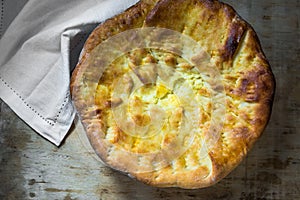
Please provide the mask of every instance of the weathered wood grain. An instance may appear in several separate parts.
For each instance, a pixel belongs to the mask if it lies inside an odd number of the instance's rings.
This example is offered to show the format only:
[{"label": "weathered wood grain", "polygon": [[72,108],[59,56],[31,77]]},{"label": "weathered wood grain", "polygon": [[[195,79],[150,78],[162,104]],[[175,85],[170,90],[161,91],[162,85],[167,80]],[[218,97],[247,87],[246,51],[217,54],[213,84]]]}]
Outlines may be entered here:
[{"label": "weathered wood grain", "polygon": [[289,200],[300,199],[300,104],[300,25],[300,0],[251,0],[223,0],[235,8],[241,16],[253,26],[259,36],[265,53],[269,60],[276,78],[277,87],[273,111],[269,125],[262,136],[242,164],[235,169],[231,174],[219,183],[210,188],[195,190],[186,190],[173,188],[169,189],[162,189],[146,186],[110,169],[103,166],[96,158],[89,146],[84,141],[78,127],[72,130],[62,146],[58,148],[42,138],[31,129],[11,111],[5,103],[0,102],[0,199],[99,199],[107,200],[132,199],[176,199],[185,200],[189,199],[218,200],[234,199],[247,200],[261,199],[270,200],[277,200],[282,199]]}]

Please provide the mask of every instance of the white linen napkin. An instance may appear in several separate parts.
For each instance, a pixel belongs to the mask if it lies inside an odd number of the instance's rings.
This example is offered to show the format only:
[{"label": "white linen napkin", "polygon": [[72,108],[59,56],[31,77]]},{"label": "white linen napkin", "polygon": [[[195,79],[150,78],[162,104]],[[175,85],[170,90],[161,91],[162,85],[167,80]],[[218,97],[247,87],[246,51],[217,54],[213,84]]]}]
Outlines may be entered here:
[{"label": "white linen napkin", "polygon": [[[111,17],[121,12],[139,0],[28,0],[20,12],[12,22],[0,40],[0,98],[9,105],[14,112],[38,133],[53,143],[59,145],[69,130],[75,115],[75,111],[72,105],[69,90],[69,84],[71,72],[76,64],[82,45],[89,32],[98,24]],[[2,1],[1,30],[3,33],[3,19],[5,19],[5,13],[11,12],[4,7],[9,1],[12,6],[13,0]]]}]

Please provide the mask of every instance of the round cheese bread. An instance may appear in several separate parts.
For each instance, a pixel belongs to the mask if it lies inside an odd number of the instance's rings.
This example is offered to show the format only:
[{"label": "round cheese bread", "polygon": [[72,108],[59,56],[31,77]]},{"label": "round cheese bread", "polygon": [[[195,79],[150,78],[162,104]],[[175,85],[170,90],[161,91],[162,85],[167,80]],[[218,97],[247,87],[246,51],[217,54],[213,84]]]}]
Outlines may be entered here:
[{"label": "round cheese bread", "polygon": [[80,61],[73,73],[71,83],[72,98],[91,144],[98,155],[108,166],[126,173],[147,184],[160,187],[203,188],[214,184],[223,178],[238,165],[262,133],[269,119],[275,86],[273,74],[260,46],[259,41],[253,29],[229,6],[214,0],[166,0],[154,1],[149,0],[139,2],[131,8],[98,26],[91,34],[85,44]]}]

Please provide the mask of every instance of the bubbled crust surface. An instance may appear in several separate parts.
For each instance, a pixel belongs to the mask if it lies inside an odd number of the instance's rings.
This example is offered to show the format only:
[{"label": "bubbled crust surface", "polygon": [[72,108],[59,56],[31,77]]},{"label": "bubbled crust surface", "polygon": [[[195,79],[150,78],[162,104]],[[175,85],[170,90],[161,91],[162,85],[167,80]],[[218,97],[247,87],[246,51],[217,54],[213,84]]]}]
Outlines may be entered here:
[{"label": "bubbled crust surface", "polygon": [[[221,136],[205,158],[197,158],[197,151],[200,147],[200,140],[196,137],[191,147],[180,157],[175,160],[168,166],[153,172],[141,173],[131,173],[131,175],[148,184],[163,187],[201,188],[209,186],[219,181],[237,166],[261,134],[267,123],[270,115],[275,85],[273,75],[269,65],[262,51],[257,37],[253,29],[243,20],[237,14],[230,6],[213,0],[160,0],[156,5],[154,1],[141,2],[114,18],[107,21],[95,29],[85,44],[83,56],[72,77],[71,88],[80,85],[79,78],[88,67],[81,64],[89,56],[89,52],[102,41],[113,35],[131,28],[146,27],[157,27],[168,28],[190,36],[196,41],[211,55],[212,61],[218,68],[222,76],[226,94],[226,112],[223,130]],[[93,137],[94,128],[93,124],[98,123],[103,126],[104,118],[91,116],[89,111],[85,112],[80,109],[89,106],[90,102],[78,98],[74,102],[82,118],[89,126],[86,131],[95,150],[106,163],[115,168],[123,168],[126,172],[126,166],[131,164],[124,159],[124,163],[114,162]],[[73,95],[78,96],[84,91],[75,90]],[[168,64],[169,55],[163,55],[164,61]],[[147,52],[143,55],[137,53],[132,56],[147,57]],[[208,125],[203,120],[203,131]],[[200,119],[210,118],[208,116],[204,116]]]}]

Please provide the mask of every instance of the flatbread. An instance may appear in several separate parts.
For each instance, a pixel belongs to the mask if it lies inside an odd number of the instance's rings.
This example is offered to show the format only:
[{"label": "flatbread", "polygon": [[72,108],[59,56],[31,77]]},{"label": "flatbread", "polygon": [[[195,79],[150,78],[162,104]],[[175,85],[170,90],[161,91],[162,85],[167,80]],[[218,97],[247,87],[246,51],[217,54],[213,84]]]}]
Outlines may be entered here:
[{"label": "flatbread", "polygon": [[[147,184],[160,187],[203,188],[215,184],[235,168],[241,161],[262,133],[269,119],[275,86],[274,78],[268,62],[263,54],[258,38],[254,31],[229,5],[212,0],[161,0],[159,1],[141,1],[121,14],[103,23],[94,30],[86,42],[81,59],[72,75],[71,88],[74,104],[83,123],[88,137],[95,151],[108,166],[124,172]],[[123,50],[123,54],[115,53]]]}]

